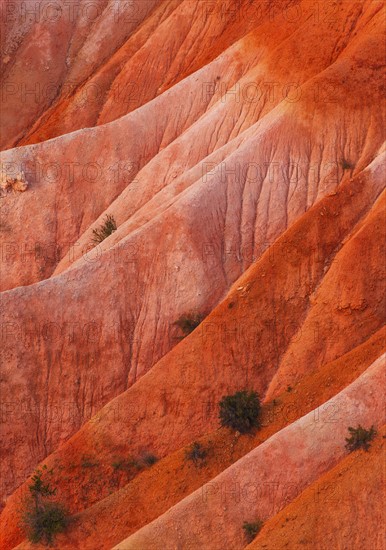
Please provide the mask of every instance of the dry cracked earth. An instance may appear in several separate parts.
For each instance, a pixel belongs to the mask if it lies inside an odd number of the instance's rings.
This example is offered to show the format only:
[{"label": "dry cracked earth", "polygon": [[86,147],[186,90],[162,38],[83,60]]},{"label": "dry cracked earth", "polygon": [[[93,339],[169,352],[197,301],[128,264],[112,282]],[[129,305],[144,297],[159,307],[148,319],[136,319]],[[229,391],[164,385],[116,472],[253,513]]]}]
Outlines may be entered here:
[{"label": "dry cracked earth", "polygon": [[[385,3],[378,0],[2,0],[0,8],[1,124],[0,234],[1,242],[1,549],[127,550],[384,550],[385,546],[385,228]],[[223,397],[254,391],[260,403],[255,427],[247,432],[225,423],[219,413]],[[348,428],[374,429],[369,447],[347,448]],[[65,522],[34,519],[38,537],[31,536],[32,518],[56,504],[64,508]]]}]

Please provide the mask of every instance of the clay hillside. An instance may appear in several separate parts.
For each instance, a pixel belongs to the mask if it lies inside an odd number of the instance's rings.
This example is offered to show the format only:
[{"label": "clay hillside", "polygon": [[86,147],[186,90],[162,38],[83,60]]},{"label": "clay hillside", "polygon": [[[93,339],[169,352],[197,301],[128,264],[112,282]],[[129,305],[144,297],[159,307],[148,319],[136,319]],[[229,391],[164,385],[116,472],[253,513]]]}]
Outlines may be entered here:
[{"label": "clay hillside", "polygon": [[0,549],[77,550],[384,550],[385,368],[385,160],[385,3],[376,0],[5,0],[0,5],[1,126],[0,131],[1,448]]}]

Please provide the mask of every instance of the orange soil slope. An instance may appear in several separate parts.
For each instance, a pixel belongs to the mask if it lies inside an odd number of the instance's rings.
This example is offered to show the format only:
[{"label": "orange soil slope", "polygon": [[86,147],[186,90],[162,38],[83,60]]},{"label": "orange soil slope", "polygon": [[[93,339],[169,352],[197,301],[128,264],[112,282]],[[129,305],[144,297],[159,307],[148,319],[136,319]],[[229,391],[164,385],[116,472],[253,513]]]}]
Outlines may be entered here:
[{"label": "orange soil slope", "polygon": [[[226,429],[219,429],[198,439],[209,452],[205,467],[197,468],[184,458],[187,448],[181,449],[163,459],[150,469],[138,475],[121,490],[117,490],[93,506],[89,505],[103,493],[101,485],[118,486],[118,480],[111,467],[111,474],[105,470],[101,477],[99,459],[89,453],[90,461],[98,463],[78,491],[78,498],[91,507],[76,516],[70,532],[58,537],[55,547],[61,550],[96,550],[106,550],[162,514],[185,497],[218,475],[232,464],[285,426],[318,407],[317,416],[322,421],[335,418],[337,408],[323,404],[357,378],[385,349],[385,327],[366,342],[335,361],[323,366],[320,370],[305,377],[289,392],[285,392],[274,402],[264,406],[262,412],[262,429],[252,436],[241,437]],[[4,548],[12,547],[20,537],[15,521],[8,517],[8,523],[1,523],[2,531],[7,534],[0,540]],[[82,467],[81,457],[74,455],[71,476],[66,483],[62,475],[58,481],[64,499],[67,485],[77,481],[78,472]],[[29,548],[28,542],[24,542],[19,548]],[[61,469],[57,462],[54,470]]]},{"label": "orange soil slope", "polygon": [[161,550],[166,540],[170,549],[180,548],[218,550],[226,548],[242,548],[244,536],[242,526],[244,521],[251,522],[258,518],[265,520],[275,514],[312,482],[339,461],[346,452],[344,446],[348,425],[358,424],[383,426],[385,418],[385,402],[382,384],[385,374],[385,356],[383,355],[372,364],[358,379],[328,402],[326,406],[335,408],[336,414],[333,423],[328,418],[321,422],[314,410],[277,433],[208,483],[190,495],[157,519],[115,546],[113,550],[137,550],[142,547],[148,550]]},{"label": "orange soil slope", "polygon": [[[257,468],[267,448],[267,464],[271,465],[273,452],[288,460],[274,442],[302,447],[304,462],[291,473],[302,477],[290,500],[343,456],[330,435],[342,436],[345,423],[353,414],[366,421],[379,412],[380,360],[374,367],[379,387],[362,389],[363,371],[381,352],[385,314],[383,259],[385,255],[384,112],[380,107],[384,84],[384,2],[374,0],[354,2],[283,0],[271,3],[181,0],[94,1],[98,13],[91,25],[80,0],[73,0],[76,15],[52,21],[15,17],[3,9],[20,9],[21,3],[6,2],[1,6],[1,147],[15,147],[1,153],[1,176],[26,171],[29,187],[22,193],[0,188],[0,215],[2,333],[0,346],[2,407],[1,503],[7,504],[0,520],[6,550],[21,542],[16,510],[30,472],[43,460],[54,469],[61,497],[78,516],[73,545],[98,545],[111,513],[120,516],[115,529],[99,544],[106,548],[128,537],[127,548],[170,544],[212,548],[244,546],[235,506],[223,510],[216,496],[212,513],[194,494],[214,478],[231,480],[235,471],[247,482],[249,461]],[[274,397],[297,408],[292,417],[281,414],[256,438],[235,440],[218,427],[217,408],[222,395],[247,387],[257,390],[266,403],[265,415]],[[198,437],[217,445],[230,443],[232,451],[187,484],[181,464],[185,446]],[[338,393],[352,398],[330,434],[325,425],[313,431],[303,416]],[[118,456],[140,455],[149,450],[164,459],[119,490],[126,481],[123,475],[112,476],[112,464]],[[127,518],[127,499],[137,490],[153,499],[151,480],[157,471],[163,501],[140,517]],[[190,310],[208,315],[200,327],[182,342],[174,321]],[[115,216],[119,228],[100,245],[89,251],[93,231],[108,213]],[[99,470],[81,466],[89,456],[98,456]],[[175,471],[175,493],[167,495],[167,481]],[[49,87],[56,97],[25,92]],[[356,368],[331,373],[352,358]],[[303,430],[307,433],[310,454],[300,441]],[[91,87],[99,93],[95,100],[84,99]],[[128,24],[117,24],[117,9]],[[301,406],[295,407],[297,395],[305,396]],[[189,523],[181,521],[185,510],[189,510]],[[317,381],[326,385],[317,396]],[[100,509],[101,523],[92,531]]]},{"label": "orange soil slope", "polygon": [[362,450],[355,452],[343,460],[329,472],[320,478],[273,518],[269,520],[255,540],[247,546],[247,550],[278,550],[307,549],[329,550],[333,548],[367,549],[380,550],[384,549],[385,527],[385,446],[386,430],[384,426],[374,440],[368,453]]},{"label": "orange soil slope", "polygon": [[[255,376],[258,389],[264,391],[276,367],[273,358],[277,361],[299,326],[308,304],[308,296],[319,282],[327,263],[332,260],[331,254],[373,198],[377,188],[377,179],[369,173],[346,185],[345,191],[327,199],[326,204],[333,205],[344,204],[345,208],[337,218],[331,210],[333,223],[326,226],[328,215],[322,217],[317,208],[314,216],[305,216],[304,228],[309,235],[308,250],[304,244],[302,223],[293,238],[293,244],[301,248],[288,264],[287,258],[277,257],[271,263],[271,256],[267,253],[263,263],[258,266],[264,285],[260,282],[244,301],[252,305],[255,319],[259,319],[257,326],[246,326],[241,308],[233,310],[225,331],[233,330],[237,325],[248,331],[235,341],[226,342],[222,352],[224,364],[222,374],[212,369],[221,359],[211,340],[197,351],[201,358],[192,357],[192,369],[188,369],[189,357],[187,340],[180,348],[185,357],[174,363],[177,375],[184,363],[186,380],[192,376],[190,388],[198,384],[196,360],[202,365],[213,365],[201,371],[202,382],[209,399],[214,398],[222,389],[220,384],[221,376],[226,380],[232,376],[234,345],[238,346],[239,361],[247,365],[245,372]],[[17,462],[33,466],[42,458],[42,454],[53,449],[57,441],[79,426],[79,421],[92,411],[83,409],[89,404],[97,409],[106,398],[125,389],[126,380],[119,373],[117,359],[113,354],[112,342],[116,343],[120,360],[125,361],[120,342],[110,337],[107,329],[98,342],[97,334],[91,332],[82,349],[88,365],[88,372],[78,372],[74,359],[78,356],[68,354],[68,364],[63,349],[63,341],[57,339],[53,342],[46,338],[21,340],[16,332],[9,332],[2,351],[8,359],[8,389],[14,384],[13,394],[19,393],[21,401],[32,402],[40,397],[40,385],[47,387],[46,403],[54,410],[60,395],[62,402],[78,403],[80,414],[75,406],[70,414],[64,410],[63,419],[42,417],[39,410],[29,412],[32,423],[36,413],[42,432],[47,434],[44,441],[35,436],[30,424],[23,421],[29,410],[19,411],[14,407],[8,414],[17,421],[2,426],[4,434],[9,433],[14,463],[11,470],[16,471]],[[44,318],[47,302],[41,302],[42,292],[35,294],[35,286],[2,294],[3,309],[11,313],[3,316],[10,324],[10,330],[24,325],[27,334],[34,333],[34,328],[27,325]],[[63,292],[73,295],[82,280],[64,275],[41,284],[53,303],[63,303]],[[89,293],[94,293],[94,320],[100,319],[99,303],[112,304],[112,283],[104,283],[97,268],[94,287],[89,277],[85,282]],[[360,311],[356,315],[364,319],[363,329],[354,333],[353,338],[365,338],[382,323],[378,310],[379,306],[376,299],[366,311]],[[64,312],[69,322],[74,319],[81,323],[80,313],[83,303],[78,299],[77,303],[69,301],[63,313],[59,309],[56,328],[62,326]],[[286,329],[284,334],[277,318],[275,326],[260,337],[258,364],[254,359],[257,349],[256,334],[262,330],[265,322],[270,327],[280,305],[280,321]],[[16,314],[15,299],[16,294],[28,298],[20,317]],[[309,266],[309,250],[320,253],[321,262]],[[217,388],[212,390],[208,378],[209,371],[217,378]],[[279,296],[273,299],[271,281],[275,277]],[[52,352],[59,345],[62,353],[58,365]],[[103,352],[106,358],[105,367],[111,365],[109,370],[99,370],[99,361],[103,362]],[[15,345],[23,346],[23,364],[17,354]],[[65,364],[67,383],[62,385],[60,373]],[[67,346],[75,351],[79,342],[73,339]],[[17,457],[14,453],[14,440],[25,441],[18,446]],[[175,430],[185,431],[184,422],[177,422]],[[114,330],[108,316],[102,326]],[[160,387],[164,387],[164,381],[157,389],[158,376],[155,380],[154,390],[160,395]],[[100,344],[98,360],[95,355],[96,342]],[[324,232],[324,244],[319,240],[322,227]],[[213,324],[209,323],[205,330],[213,330]],[[103,315],[112,315],[108,307]],[[41,365],[38,374],[35,368],[36,363]],[[113,295],[118,296],[120,291],[118,286]],[[34,315],[30,322],[28,310]],[[271,276],[264,279],[267,269]],[[99,390],[99,395],[95,395],[95,385]],[[287,238],[279,246],[286,246]],[[162,378],[164,366],[159,369]],[[222,310],[230,314],[225,305]],[[185,399],[176,395],[172,399]],[[327,212],[335,207],[328,205]],[[171,393],[166,385],[165,393]],[[303,262],[304,275],[300,270]],[[369,177],[372,184],[365,183]],[[375,281],[379,275],[374,271]],[[107,298],[101,299],[104,291]],[[198,343],[203,339],[197,335]],[[203,430],[202,419],[199,430]],[[372,281],[366,276],[367,284]]]},{"label": "orange soil slope", "polygon": [[[180,194],[172,192],[171,204],[163,198],[159,214],[139,227],[118,229],[119,241],[95,262],[78,262],[58,276],[27,287],[20,287],[2,294],[5,326],[2,353],[7,362],[3,377],[7,394],[21,396],[18,402],[7,402],[3,430],[6,441],[4,467],[7,491],[16,487],[37,463],[69,437],[104,404],[134,383],[176,344],[171,329],[175,320],[190,308],[208,312],[218,303],[247,266],[295,220],[316,201],[333,190],[341,180],[310,182],[308,178],[292,181],[288,173],[284,180],[287,186],[265,176],[263,184],[252,185],[245,176],[242,183],[215,173],[208,181],[195,177],[193,185]],[[280,282],[273,290],[269,276],[252,297],[262,300],[256,309],[257,327],[247,327],[247,339],[271,327],[261,338],[260,344],[239,342],[221,352],[229,366],[219,365],[220,354],[203,348],[199,353],[212,359],[198,359],[217,380],[216,369],[224,369],[224,386],[211,390],[203,372],[199,373],[199,391],[214,399],[228,386],[235,355],[248,364],[246,371],[257,377],[256,386],[264,392],[292,336],[299,330],[309,304],[309,295],[315,290],[341,242],[378,196],[382,188],[381,155],[372,162],[381,140],[380,127],[376,123],[368,130],[368,108],[378,110],[379,76],[376,65],[370,70],[375,84],[370,94],[362,88],[369,73],[360,69],[365,59],[377,50],[380,16],[377,3],[365,4],[363,20],[348,51],[351,62],[358,62],[358,71],[347,79],[351,84],[357,82],[355,96],[347,97],[344,105],[355,107],[355,125],[351,125],[352,113],[343,111],[337,106],[320,105],[311,121],[301,101],[292,107],[280,105],[229,145],[227,157],[244,165],[256,158],[256,146],[261,143],[260,159],[288,160],[300,154],[309,162],[310,144],[314,139],[317,165],[333,157],[345,151],[354,151],[358,164],[353,183],[345,173],[342,183],[348,198],[341,211],[335,209],[342,198],[338,193],[329,197],[326,213],[320,211],[321,222],[310,238],[307,257],[303,235],[298,235],[296,245],[305,248],[298,265],[291,265],[285,257],[269,274]],[[64,150],[68,159],[88,155],[90,161],[107,149],[111,159],[119,160],[126,127],[124,118],[114,123],[56,139],[47,143],[9,151],[5,156],[10,160],[20,155],[54,160]],[[371,284],[376,285],[367,308],[355,311],[350,319],[339,323],[349,334],[348,339],[337,347],[318,340],[318,362],[345,352],[365,339],[383,323],[378,293],[380,272],[375,271],[371,280],[365,277],[363,265],[357,275],[363,277],[360,293],[363,298]],[[14,226],[26,231],[17,220],[34,218],[34,223],[46,221],[47,215],[38,198],[49,197],[47,208],[51,213],[60,210],[70,232],[90,225],[93,215],[73,203],[70,190],[65,196],[63,210],[58,206],[61,202],[60,185],[52,193],[42,185],[39,192],[19,211],[20,197],[11,197],[9,213],[15,212]],[[87,187],[77,186],[72,190],[78,202],[103,211],[118,193],[113,181],[106,187],[107,179],[96,183],[90,195]],[[150,117],[149,103],[146,110],[139,109],[131,115],[141,129],[141,117]],[[244,330],[245,324],[241,314],[232,315],[228,328],[234,331],[234,322]],[[183,422],[177,423],[174,446],[185,429]],[[271,262],[267,257],[260,267],[262,279]],[[115,136],[119,141],[113,151],[105,146]],[[201,419],[197,426],[197,434],[210,427]],[[193,387],[195,375],[188,372],[189,359],[183,360]],[[349,332],[358,318],[364,325],[358,330]],[[368,24],[375,29],[374,39],[364,31]],[[148,157],[149,151],[133,146],[140,156]],[[359,202],[355,186],[365,186]],[[340,69],[334,68],[328,74],[337,80]],[[159,143],[155,137],[148,147],[156,151]],[[252,359],[260,347],[258,363],[252,366]],[[212,245],[207,257],[203,252],[203,245]],[[331,120],[331,135],[322,125]],[[195,162],[203,158],[203,152],[196,151]],[[322,230],[326,234],[324,245],[319,243]],[[100,141],[86,138],[93,135],[105,137]],[[357,304],[359,290],[351,292]],[[184,400],[182,387],[176,400]],[[242,260],[246,249],[253,254]],[[325,344],[330,355],[323,358]],[[56,219],[51,219],[52,227],[57,228]],[[174,365],[175,377],[180,366]],[[363,102],[362,112],[357,102]]]},{"label": "orange soil slope", "polygon": [[[369,244],[367,239],[354,234],[338,255],[340,260],[332,262],[337,246],[361,217],[375,186],[367,186],[369,173],[347,183],[336,195],[325,199],[311,210],[277,242],[274,255],[270,249],[257,264],[245,274],[224,303],[211,314],[203,325],[175,348],[148,373],[126,392],[107,405],[91,422],[87,424],[66,444],[50,457],[48,463],[54,465],[58,460],[64,471],[71,472],[73,457],[87,455],[93,448],[107,467],[106,474],[110,475],[110,464],[114,461],[116,454],[127,453],[127,446],[130,441],[130,453],[135,455],[146,449],[162,456],[212,428],[217,426],[216,404],[223,394],[249,386],[253,387],[263,394],[277,367],[276,363],[270,363],[273,357],[281,356],[297,331],[295,321],[300,327],[309,305],[310,287],[318,286],[326,268],[330,264],[329,272],[345,273],[345,264],[350,261],[351,253],[344,254],[345,247],[357,243],[360,254],[369,253],[375,244],[382,241],[383,224],[379,222],[383,214],[381,198],[370,215],[366,216],[363,223],[364,236],[379,236]],[[353,346],[349,343],[363,341],[384,324],[382,307],[376,294],[366,310],[359,310],[352,318],[353,326],[346,341],[348,352]],[[75,487],[67,487],[71,494],[65,497],[69,502],[75,502],[78,509],[85,505],[79,501],[78,487],[87,481],[87,471],[82,471]],[[371,286],[377,285],[378,275],[375,270],[370,277],[367,268],[363,266],[362,278]],[[313,238],[321,262],[309,266],[310,252],[313,248]],[[273,284],[277,285],[280,307],[272,301]],[[332,224],[327,221],[338,205],[344,206],[339,217],[331,216]],[[335,344],[327,339],[316,342],[326,350]],[[279,252],[286,249],[291,242],[291,257]],[[333,314],[333,308],[324,312],[327,317]],[[263,328],[272,326],[272,318],[276,323],[271,331]],[[234,338],[235,332],[241,327],[240,337]],[[186,387],[195,388],[195,392],[186,392]],[[5,521],[12,508],[4,513]],[[358,280],[362,271],[357,269]],[[304,247],[306,234],[308,247]]]}]

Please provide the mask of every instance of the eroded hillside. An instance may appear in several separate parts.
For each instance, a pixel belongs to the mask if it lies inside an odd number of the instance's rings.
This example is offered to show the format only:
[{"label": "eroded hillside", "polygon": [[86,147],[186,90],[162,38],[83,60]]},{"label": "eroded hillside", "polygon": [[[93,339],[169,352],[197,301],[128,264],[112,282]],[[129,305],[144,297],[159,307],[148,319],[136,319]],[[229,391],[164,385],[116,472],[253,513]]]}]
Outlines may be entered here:
[{"label": "eroded hillside", "polygon": [[[242,525],[257,518],[267,523],[250,548],[323,548],[322,531],[332,513],[307,504],[315,487],[342,476],[337,494],[358,500],[357,516],[372,515],[372,502],[363,492],[365,475],[381,460],[382,448],[379,433],[371,455],[359,450],[348,458],[344,443],[348,427],[360,423],[380,430],[384,422],[385,303],[384,296],[385,220],[384,163],[384,3],[378,0],[342,1],[291,0],[261,1],[154,0],[74,2],[40,0],[27,10],[22,2],[6,2],[1,9],[1,208],[2,400],[2,549],[33,548],[20,525],[20,507],[35,468],[47,464],[60,499],[74,516],[70,529],[54,542],[57,549],[210,550],[241,549],[248,545]],[[263,428],[252,436],[235,433],[219,425],[218,408],[222,396],[247,389],[257,391],[263,404]],[[341,505],[335,522],[348,549],[380,548],[381,531],[349,534],[346,527],[356,513]],[[204,468],[189,467],[184,457],[194,440],[211,450]],[[231,498],[226,504],[221,487],[248,487],[259,484],[259,498]],[[154,453],[159,462],[129,473],[115,465]],[[180,319],[196,316],[202,322],[187,336]],[[278,485],[276,502],[260,485]],[[109,218],[114,223],[103,239],[95,240]],[[348,491],[349,479],[363,474],[363,482]],[[372,476],[371,494],[377,499],[377,479]],[[304,508],[314,518],[305,530]]]}]

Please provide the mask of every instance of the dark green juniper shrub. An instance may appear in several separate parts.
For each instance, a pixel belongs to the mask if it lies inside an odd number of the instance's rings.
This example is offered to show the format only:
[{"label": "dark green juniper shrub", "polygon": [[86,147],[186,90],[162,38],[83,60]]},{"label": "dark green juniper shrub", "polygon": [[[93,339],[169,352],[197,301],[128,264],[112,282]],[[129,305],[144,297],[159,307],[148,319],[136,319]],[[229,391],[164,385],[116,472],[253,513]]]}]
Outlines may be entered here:
[{"label": "dark green juniper shrub", "polygon": [[261,529],[263,525],[262,521],[258,520],[258,521],[250,523],[248,522],[244,522],[243,527],[248,544],[254,540]]},{"label": "dark green juniper shrub", "polygon": [[207,450],[198,442],[193,442],[189,449],[185,452],[185,460],[191,460],[197,467],[201,467],[205,464],[205,460],[208,454]]},{"label": "dark green juniper shrub", "polygon": [[345,439],[346,443],[345,447],[350,453],[358,449],[362,448],[366,451],[369,451],[370,443],[374,438],[377,433],[373,425],[368,431],[359,424],[357,428],[349,427],[348,430],[350,434],[350,437]]},{"label": "dark green juniper shrub", "polygon": [[68,512],[61,503],[51,502],[44,502],[37,508],[31,503],[27,506],[22,517],[22,521],[28,540],[34,544],[41,543],[47,545],[52,545],[57,534],[64,532],[68,528],[69,522]]},{"label": "dark green juniper shrub", "polygon": [[117,226],[114,217],[111,215],[106,215],[106,218],[103,224],[97,229],[93,229],[93,235],[92,244],[98,244],[105,240],[109,236],[115,231],[117,230]]},{"label": "dark green juniper shrub", "polygon": [[51,546],[57,534],[65,531],[68,527],[70,522],[68,512],[64,506],[60,503],[50,500],[50,498],[56,494],[56,488],[52,488],[49,482],[44,479],[44,474],[52,474],[52,470],[47,470],[47,466],[43,466],[42,470],[38,469],[32,477],[32,482],[29,486],[30,495],[24,500],[21,518],[21,526],[30,542],[34,544],[40,543]]},{"label": "dark green juniper shrub", "polygon": [[49,482],[43,480],[43,474],[52,475],[53,470],[48,470],[46,465],[44,465],[41,470],[37,469],[35,473],[31,478],[32,482],[29,486],[29,490],[31,494],[36,502],[38,504],[43,497],[47,497],[52,496],[56,494],[56,488],[52,488]]},{"label": "dark green juniper shrub", "polygon": [[222,426],[228,427],[243,434],[251,432],[253,429],[261,427],[259,419],[260,413],[260,401],[257,393],[253,391],[240,391],[232,395],[223,397],[220,403],[219,417]]}]

